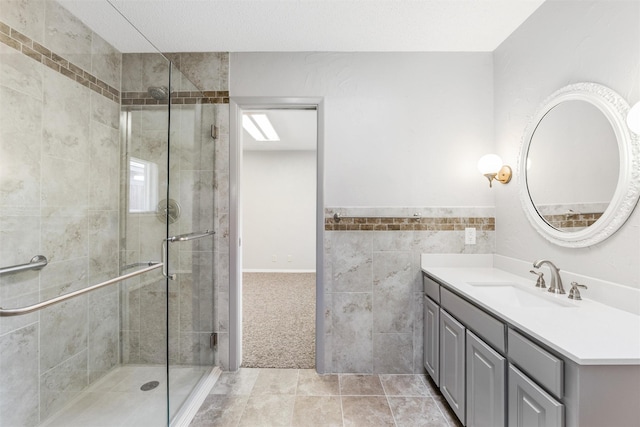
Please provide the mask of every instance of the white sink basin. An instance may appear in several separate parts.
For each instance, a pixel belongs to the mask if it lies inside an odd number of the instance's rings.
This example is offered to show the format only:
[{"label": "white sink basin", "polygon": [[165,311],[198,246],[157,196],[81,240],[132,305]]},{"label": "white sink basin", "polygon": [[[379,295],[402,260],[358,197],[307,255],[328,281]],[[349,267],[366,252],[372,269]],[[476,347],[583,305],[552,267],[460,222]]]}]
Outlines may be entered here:
[{"label": "white sink basin", "polygon": [[503,282],[468,282],[468,284],[478,288],[478,292],[488,297],[497,304],[506,305],[513,307],[532,308],[561,307],[573,308],[577,306],[557,296],[545,293],[544,290],[533,289],[529,290],[513,283]]}]

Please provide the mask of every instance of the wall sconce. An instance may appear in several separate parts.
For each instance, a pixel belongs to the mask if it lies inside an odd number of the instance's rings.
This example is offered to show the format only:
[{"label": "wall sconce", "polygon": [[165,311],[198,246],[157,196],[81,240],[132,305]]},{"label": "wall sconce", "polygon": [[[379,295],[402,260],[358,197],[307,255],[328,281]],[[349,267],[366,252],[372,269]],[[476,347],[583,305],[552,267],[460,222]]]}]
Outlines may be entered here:
[{"label": "wall sconce", "polygon": [[637,102],[629,111],[626,120],[628,126],[630,130],[636,134],[640,135],[640,102]]},{"label": "wall sconce", "polygon": [[512,174],[511,168],[507,165],[503,165],[502,159],[497,154],[487,154],[480,158],[478,165],[479,170],[489,181],[491,187],[494,179],[504,184],[510,182]]}]

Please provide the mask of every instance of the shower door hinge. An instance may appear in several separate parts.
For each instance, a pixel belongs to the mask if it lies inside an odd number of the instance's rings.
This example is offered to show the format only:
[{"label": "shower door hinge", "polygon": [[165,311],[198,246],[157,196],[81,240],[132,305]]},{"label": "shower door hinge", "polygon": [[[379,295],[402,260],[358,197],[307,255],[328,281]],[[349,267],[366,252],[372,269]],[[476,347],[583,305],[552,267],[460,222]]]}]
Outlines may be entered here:
[{"label": "shower door hinge", "polygon": [[210,348],[214,349],[217,345],[218,338],[216,333],[215,332],[210,334]]},{"label": "shower door hinge", "polygon": [[218,137],[218,127],[214,125],[211,125],[211,136],[213,139],[217,139]]}]

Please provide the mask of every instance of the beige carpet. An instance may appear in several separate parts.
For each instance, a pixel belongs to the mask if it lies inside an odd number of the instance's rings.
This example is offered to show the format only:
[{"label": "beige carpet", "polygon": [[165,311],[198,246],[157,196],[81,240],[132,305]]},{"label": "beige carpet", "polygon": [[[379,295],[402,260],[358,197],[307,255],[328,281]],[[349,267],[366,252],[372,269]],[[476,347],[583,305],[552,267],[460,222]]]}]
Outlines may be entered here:
[{"label": "beige carpet", "polygon": [[308,369],[315,368],[315,273],[243,273],[243,333],[242,346],[243,358],[242,367],[263,368],[289,368]]}]

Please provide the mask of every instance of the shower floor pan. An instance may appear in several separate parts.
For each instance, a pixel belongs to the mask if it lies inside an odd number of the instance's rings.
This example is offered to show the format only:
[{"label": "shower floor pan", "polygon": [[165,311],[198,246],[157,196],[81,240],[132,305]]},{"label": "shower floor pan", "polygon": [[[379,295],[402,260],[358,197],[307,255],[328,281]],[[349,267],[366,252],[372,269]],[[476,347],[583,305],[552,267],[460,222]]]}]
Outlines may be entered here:
[{"label": "shower floor pan", "polygon": [[[166,393],[167,387],[165,366],[132,365],[124,365],[116,368],[82,392],[69,404],[40,425],[42,427],[126,427],[131,426],[162,427],[166,426]],[[171,413],[175,414],[192,393],[194,384],[198,384],[200,380],[211,368],[207,367],[179,367],[170,367],[170,401]],[[158,385],[151,383],[157,381]]]}]

